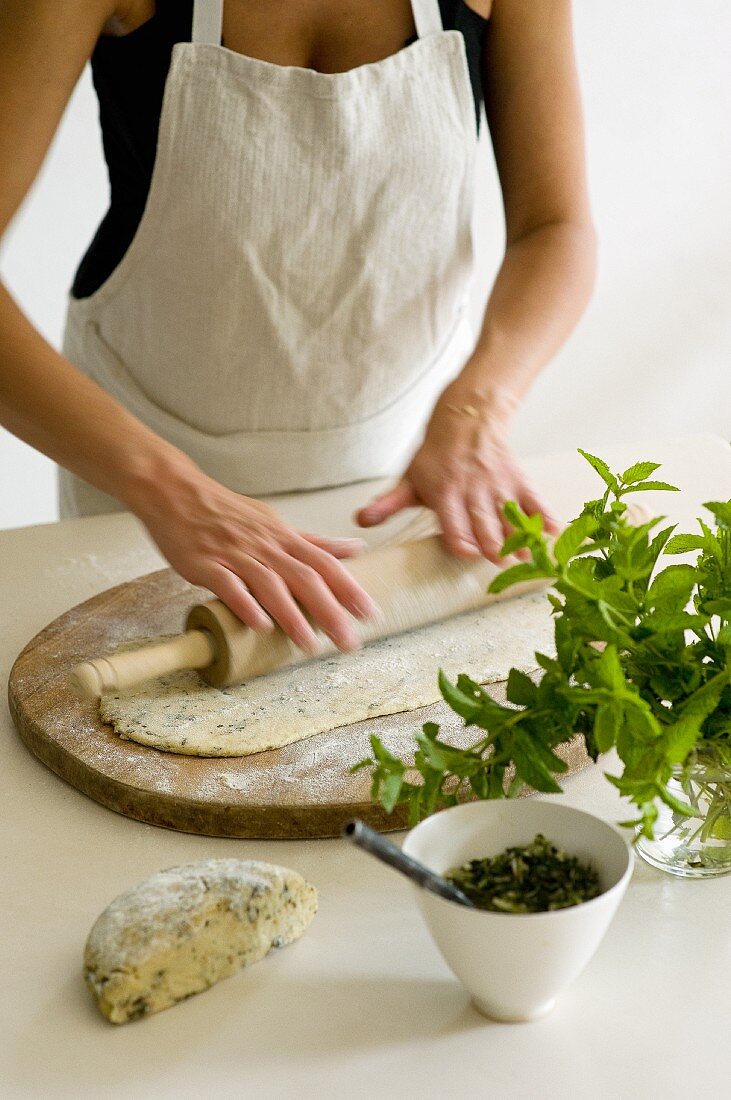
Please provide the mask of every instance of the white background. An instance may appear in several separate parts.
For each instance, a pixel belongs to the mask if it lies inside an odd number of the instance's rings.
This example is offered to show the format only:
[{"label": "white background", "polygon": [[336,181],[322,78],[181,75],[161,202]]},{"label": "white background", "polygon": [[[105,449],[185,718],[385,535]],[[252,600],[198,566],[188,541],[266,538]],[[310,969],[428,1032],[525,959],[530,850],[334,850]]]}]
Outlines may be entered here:
[{"label": "white background", "polygon": [[[601,247],[599,280],[594,301],[574,337],[546,371],[524,405],[515,426],[514,441],[520,453],[529,454],[581,446],[599,453],[611,443],[704,431],[730,436],[731,386],[731,70],[727,61],[731,30],[731,5],[722,0],[578,0],[575,6],[578,57],[584,93],[592,199]],[[77,89],[41,176],[3,243],[2,272],[11,289],[46,337],[59,344],[66,293],[77,263],[106,207],[107,186],[98,133],[95,99],[87,71]],[[0,430],[0,528],[56,519],[53,464]],[[489,151],[484,145],[476,225],[480,262],[476,318],[501,254],[502,236],[500,201]]]}]

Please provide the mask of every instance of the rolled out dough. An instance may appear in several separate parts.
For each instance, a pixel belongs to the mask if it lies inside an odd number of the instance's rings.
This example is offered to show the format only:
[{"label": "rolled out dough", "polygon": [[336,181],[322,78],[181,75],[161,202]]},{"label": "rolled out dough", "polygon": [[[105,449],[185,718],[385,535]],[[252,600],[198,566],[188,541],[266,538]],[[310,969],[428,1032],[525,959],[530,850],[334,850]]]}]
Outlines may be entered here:
[{"label": "rolled out dough", "polygon": [[536,668],[535,650],[552,652],[552,617],[544,591],[538,591],[476,610],[405,634],[377,641],[355,653],[329,656],[262,676],[236,687],[218,688],[208,686],[193,672],[175,673],[122,693],[102,696],[99,714],[120,736],[163,751],[209,757],[243,756],[275,748],[369,718],[400,713],[433,703],[440,698],[436,677],[440,667],[453,679],[462,671],[483,684],[503,680],[513,665],[526,671]]}]

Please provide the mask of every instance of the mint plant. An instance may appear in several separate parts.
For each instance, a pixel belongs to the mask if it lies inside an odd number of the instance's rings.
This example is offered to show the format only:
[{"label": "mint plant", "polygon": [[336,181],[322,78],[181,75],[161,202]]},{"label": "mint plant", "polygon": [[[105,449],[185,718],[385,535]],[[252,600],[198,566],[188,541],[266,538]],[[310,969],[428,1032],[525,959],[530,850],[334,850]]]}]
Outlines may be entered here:
[{"label": "mint plant", "polygon": [[[495,701],[479,683],[461,674],[454,684],[440,671],[439,688],[445,701],[477,735],[470,748],[457,748],[441,738],[439,726],[430,721],[416,734],[413,760],[401,761],[372,736],[372,757],[355,766],[372,769],[372,796],[389,811],[406,803],[412,825],[435,811],[468,798],[513,798],[526,786],[541,792],[561,792],[557,779],[568,767],[554,750],[580,733],[593,760],[615,748],[623,769],[619,776],[606,776],[636,808],[637,817],[625,823],[651,839],[660,801],[666,803],[680,819],[695,814],[694,807],[667,788],[674,769],[701,754],[709,754],[729,777],[731,761],[731,501],[705,503],[713,522],[700,521],[700,534],[677,534],[658,517],[636,527],[628,523],[626,497],[641,490],[677,491],[676,487],[652,478],[659,464],[640,461],[617,475],[601,459],[580,450],[605,485],[602,497],[589,501],[551,546],[539,515],[528,516],[512,501],[503,509],[514,530],[502,546],[503,555],[526,547],[532,558],[504,570],[493,580],[489,591],[497,593],[520,581],[545,578],[554,619],[555,655],[535,653],[540,675],[534,678],[513,667],[508,676],[506,705]],[[731,778],[714,811],[714,835],[731,839]],[[673,563],[657,568],[661,556],[681,554],[698,550],[697,564]]]}]

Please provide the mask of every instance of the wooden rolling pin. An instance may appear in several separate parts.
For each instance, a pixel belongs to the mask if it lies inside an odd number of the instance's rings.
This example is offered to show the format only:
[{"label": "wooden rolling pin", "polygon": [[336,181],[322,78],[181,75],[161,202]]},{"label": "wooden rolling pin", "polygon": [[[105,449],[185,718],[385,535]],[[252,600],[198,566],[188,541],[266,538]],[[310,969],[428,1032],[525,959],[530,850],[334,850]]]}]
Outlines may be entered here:
[{"label": "wooden rolling pin", "polygon": [[[149,679],[183,669],[196,669],[209,684],[220,686],[235,684],[278,668],[294,665],[312,659],[295,645],[279,627],[269,635],[259,634],[247,627],[218,599],[193,606],[187,616],[185,634],[134,650],[118,652],[79,664],[70,674],[71,687],[84,698],[98,698],[103,693],[121,691]],[[378,620],[356,624],[362,644],[420,627],[504,597],[487,595],[486,589],[499,568],[486,560],[460,561],[445,550],[439,535],[401,544],[378,547],[344,564],[384,612]],[[337,651],[330,639],[318,632],[322,645],[322,655]],[[514,587],[506,594],[510,596],[546,583],[542,581]]]},{"label": "wooden rolling pin", "polygon": [[[239,683],[273,670],[312,660],[278,628],[269,635],[259,634],[247,627],[218,599],[191,607],[184,634],[134,650],[119,652],[77,665],[68,678],[75,693],[85,698],[99,698],[103,693],[121,691],[153,678],[183,669],[195,669],[210,685],[223,686]],[[380,546],[344,564],[384,612],[380,619],[356,624],[362,644],[402,633],[504,599],[547,585],[544,579],[517,584],[501,595],[488,595],[487,588],[500,568],[484,559],[460,560],[444,549],[440,535]],[[635,524],[646,521],[647,512],[640,506],[634,504],[627,517]],[[322,656],[337,651],[330,639],[318,632],[322,643]]]}]

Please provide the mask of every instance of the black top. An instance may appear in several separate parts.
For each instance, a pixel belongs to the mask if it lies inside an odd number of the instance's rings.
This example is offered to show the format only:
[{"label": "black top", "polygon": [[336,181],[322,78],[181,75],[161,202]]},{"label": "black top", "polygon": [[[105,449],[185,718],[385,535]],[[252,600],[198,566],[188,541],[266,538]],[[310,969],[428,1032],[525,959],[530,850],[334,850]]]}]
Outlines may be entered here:
[{"label": "black top", "polygon": [[[157,13],[134,32],[121,37],[101,36],[91,58],[93,81],[97,93],[104,151],[110,182],[110,206],[76,272],[71,293],[78,298],[87,297],[100,287],[122,259],[138,227],[146,202],[152,178],[163,95],[172,49],[177,42],[191,40],[193,0],[157,0]],[[481,64],[482,45],[487,22],[462,0],[440,0],[444,29],[460,31],[464,36],[478,124],[482,99]]]}]

